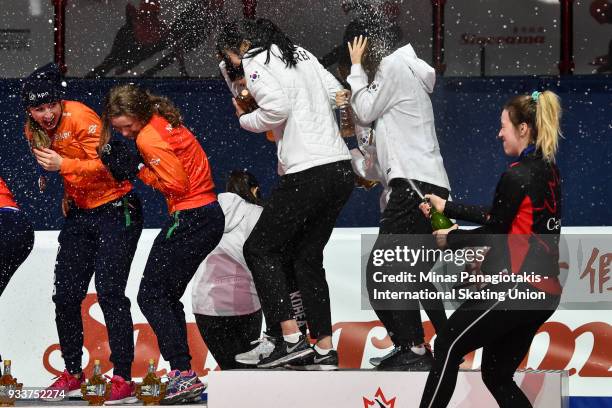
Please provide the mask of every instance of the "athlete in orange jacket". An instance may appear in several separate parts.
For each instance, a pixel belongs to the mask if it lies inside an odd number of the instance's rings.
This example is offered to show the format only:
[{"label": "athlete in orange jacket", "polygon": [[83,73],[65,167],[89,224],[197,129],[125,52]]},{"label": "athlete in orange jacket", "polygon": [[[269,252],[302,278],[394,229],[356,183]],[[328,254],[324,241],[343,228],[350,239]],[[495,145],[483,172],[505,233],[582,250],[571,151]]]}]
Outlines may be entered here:
[{"label": "athlete in orange jacket", "polygon": [[124,295],[132,260],[142,228],[141,204],[129,181],[117,181],[102,163],[96,150],[100,141],[101,122],[95,112],[80,102],[63,100],[63,89],[58,68],[53,63],[39,69],[25,79],[22,91],[22,97],[27,113],[25,132],[38,163],[47,171],[59,171],[64,181],[64,202],[69,201],[71,206],[64,206],[65,222],[58,239],[60,247],[55,264],[55,285],[53,299],[56,306],[56,322],[61,350],[67,369],[49,388],[69,395],[80,394],[80,385],[83,379],[81,367],[83,340],[83,330],[81,316],[81,303],[85,297],[90,280],[94,274],[98,298],[107,326],[114,372],[112,391],[109,400],[115,403],[135,402],[134,385],[130,380],[134,352],[132,323],[129,299]]},{"label": "athlete in orange jacket", "polygon": [[194,136],[182,123],[180,113],[168,99],[154,95],[134,85],[122,85],[112,89],[105,100],[103,131],[106,140],[110,140],[110,126],[115,127],[125,138],[134,139],[144,163],[138,164],[138,160],[123,159],[121,143],[113,140],[103,148],[103,160],[114,174],[135,174],[140,166],[138,177],[159,191],[165,196],[171,216],[154,242],[145,268],[138,295],[139,306],[155,332],[162,355],[169,362],[172,369],[164,403],[172,403],[199,397],[203,386],[191,368],[183,306],[180,300],[199,265],[218,244],[224,231],[224,215],[217,201],[212,177],[206,154]]},{"label": "athlete in orange jacket", "polygon": [[18,268],[25,260],[33,248],[34,240],[34,230],[31,223],[19,208],[4,180],[0,176],[0,296],[1,296],[9,281]]}]

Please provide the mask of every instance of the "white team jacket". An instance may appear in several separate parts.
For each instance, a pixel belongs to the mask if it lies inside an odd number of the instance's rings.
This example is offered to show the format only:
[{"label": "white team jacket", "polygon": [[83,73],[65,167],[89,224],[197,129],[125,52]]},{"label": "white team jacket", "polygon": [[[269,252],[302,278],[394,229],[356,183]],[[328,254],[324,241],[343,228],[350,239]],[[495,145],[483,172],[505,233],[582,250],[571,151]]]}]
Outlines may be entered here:
[{"label": "white team jacket", "polygon": [[210,253],[197,270],[192,287],[192,305],[193,313],[214,316],[235,316],[253,313],[261,308],[251,273],[246,264],[243,253],[243,246],[258,220],[264,208],[249,203],[234,193],[220,193],[217,198],[225,216],[225,227],[223,236],[217,247]]},{"label": "white team jacket", "polygon": [[376,150],[379,164],[387,183],[394,178],[412,179],[433,184],[451,190],[440,152],[435,130],[433,110],[429,95],[433,90],[435,82],[435,70],[417,57],[411,45],[406,45],[383,59],[372,83],[368,86],[367,76],[360,64],[353,65],[348,80],[352,91],[351,102],[357,121],[364,126],[374,122]]},{"label": "white team jacket", "polygon": [[341,137],[332,107],[335,106],[335,93],[342,88],[336,79],[326,70],[311,53],[299,46],[296,51],[298,62],[294,68],[287,68],[281,58],[282,54],[277,46],[273,44],[269,63],[265,64],[267,52],[263,52],[251,58],[243,58],[243,66],[248,89],[256,101],[260,108],[249,114],[241,115],[240,124],[243,129],[253,132],[273,131],[277,147],[277,155],[279,163],[279,174],[288,174],[302,171],[320,165],[351,159],[347,146]]}]

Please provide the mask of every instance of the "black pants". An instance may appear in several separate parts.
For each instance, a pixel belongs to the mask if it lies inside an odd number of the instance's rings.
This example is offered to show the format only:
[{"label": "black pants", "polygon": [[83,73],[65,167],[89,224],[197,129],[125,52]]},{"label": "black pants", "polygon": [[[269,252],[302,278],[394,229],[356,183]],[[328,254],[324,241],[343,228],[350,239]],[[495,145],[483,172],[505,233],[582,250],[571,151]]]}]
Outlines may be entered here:
[{"label": "black pants", "polygon": [[203,339],[221,369],[223,370],[249,367],[235,361],[235,355],[252,350],[251,340],[257,338],[261,332],[262,318],[262,312],[259,310],[251,314],[238,316],[215,316],[195,314],[196,323]]},{"label": "black pants", "polygon": [[216,201],[205,206],[188,210],[176,211],[155,239],[146,264],[139,290],[137,301],[143,313],[156,335],[162,356],[169,362],[172,369],[189,370],[191,358],[188,347],[186,323],[183,305],[180,300],[199,265],[218,244],[224,232],[224,214]]},{"label": "black pants", "polygon": [[[460,363],[463,356],[483,346],[481,373],[483,381],[501,408],[530,408],[532,405],[514,381],[514,373],[526,354],[538,329],[553,313],[559,302],[559,296],[548,295],[546,300],[506,300],[501,302],[494,300],[468,300],[451,315],[445,329],[438,334],[435,343],[435,363],[428,377],[421,403],[420,408],[446,407],[452,396],[455,386]],[[514,285],[504,284],[490,290],[498,291],[506,290]],[[515,284],[521,292],[527,288],[527,284]]]},{"label": "black pants", "polygon": [[16,211],[0,208],[0,296],[1,296],[9,281],[18,268],[25,260],[32,250],[34,243],[34,230],[32,225],[29,220],[22,211]]},{"label": "black pants", "polygon": [[[244,245],[245,259],[252,273],[268,328],[281,321],[293,319],[294,312],[288,295],[287,282],[287,268],[282,266],[286,255],[291,257],[296,280],[302,295],[311,336],[315,338],[331,335],[331,318],[328,287],[323,266],[323,250],[329,239],[338,215],[351,194],[354,184],[354,175],[349,161],[342,161],[315,167],[301,172],[282,176],[279,184],[266,203],[257,224]],[[286,254],[284,249],[288,247],[294,248],[293,254]]]},{"label": "black pants", "polygon": [[[403,179],[394,179],[390,181],[391,193],[387,206],[381,216],[379,235],[372,252],[377,249],[384,249],[391,248],[391,244],[395,239],[397,245],[407,245],[411,247],[419,247],[423,245],[428,248],[437,248],[434,241],[430,222],[423,214],[419,208],[421,201],[417,194],[410,187],[407,181]],[[372,258],[369,259],[367,274],[367,284],[372,306],[380,320],[387,330],[392,340],[395,345],[414,345],[423,343],[424,336],[419,307],[419,302],[415,300],[407,300],[402,302],[402,310],[383,310],[372,300],[373,282],[372,278],[374,271],[372,267]],[[438,300],[428,300],[420,302],[438,334],[443,329],[447,319],[442,301]],[[449,196],[448,190],[428,183],[415,181],[423,194],[433,193],[445,199]],[[418,262],[413,266],[407,265],[402,271],[417,273],[426,272],[433,267],[433,262]],[[431,282],[418,282],[406,285],[405,289],[411,291],[427,290],[432,292],[438,290]],[[406,234],[415,235],[409,238],[415,242],[405,242]],[[403,234],[404,236],[395,238],[390,235]]]},{"label": "black pants", "polygon": [[[303,297],[297,283],[293,269],[293,262],[290,255],[294,253],[293,249],[285,249],[284,252],[286,255],[283,265],[285,273],[287,289],[288,289],[290,303],[293,309],[293,316],[302,334],[307,335],[307,321]],[[266,325],[265,333],[269,336],[277,338],[282,337],[282,329],[279,322],[272,325]]]},{"label": "black pants", "polygon": [[133,326],[130,311],[130,301],[125,295],[125,289],[132,261],[142,229],[143,221],[140,201],[135,194],[130,193],[121,199],[90,210],[73,208],[69,212],[59,236],[59,249],[56,261],[53,301],[56,307],[56,322],[61,350],[68,371],[73,374],[80,372],[83,342],[83,328],[81,314],[81,304],[85,297],[90,280],[95,274],[95,285],[99,303],[107,326],[111,352],[110,360],[114,365],[114,373],[127,379],[131,378],[131,365],[134,357]]}]

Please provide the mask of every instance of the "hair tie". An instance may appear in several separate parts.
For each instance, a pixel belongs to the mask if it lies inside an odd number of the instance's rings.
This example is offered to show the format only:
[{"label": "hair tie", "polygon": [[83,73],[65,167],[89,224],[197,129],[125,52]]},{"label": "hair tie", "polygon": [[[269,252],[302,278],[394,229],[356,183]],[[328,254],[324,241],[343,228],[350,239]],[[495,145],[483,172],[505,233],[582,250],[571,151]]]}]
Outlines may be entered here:
[{"label": "hair tie", "polygon": [[534,91],[531,95],[532,100],[537,103],[540,95],[541,95],[541,92],[537,91]]}]

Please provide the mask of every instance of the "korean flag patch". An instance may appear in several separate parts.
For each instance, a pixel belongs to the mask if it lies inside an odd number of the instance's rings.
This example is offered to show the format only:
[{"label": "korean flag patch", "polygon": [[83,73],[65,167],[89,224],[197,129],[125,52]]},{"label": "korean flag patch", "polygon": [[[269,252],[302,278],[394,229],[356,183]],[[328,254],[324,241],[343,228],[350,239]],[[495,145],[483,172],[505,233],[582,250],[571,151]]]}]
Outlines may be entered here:
[{"label": "korean flag patch", "polygon": [[250,78],[251,83],[255,83],[256,81],[260,79],[261,76],[259,72],[258,71],[254,71],[254,72],[250,74],[249,78]]}]

